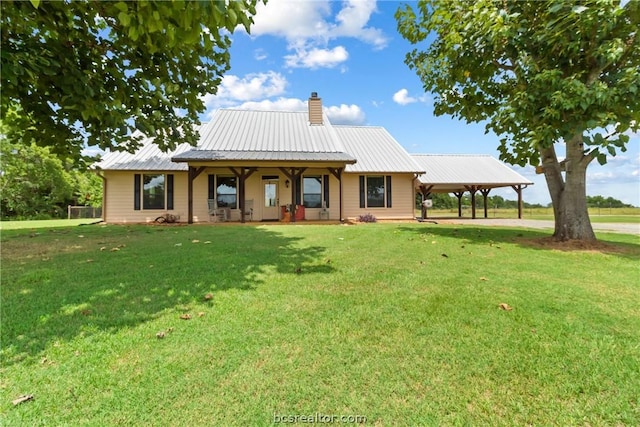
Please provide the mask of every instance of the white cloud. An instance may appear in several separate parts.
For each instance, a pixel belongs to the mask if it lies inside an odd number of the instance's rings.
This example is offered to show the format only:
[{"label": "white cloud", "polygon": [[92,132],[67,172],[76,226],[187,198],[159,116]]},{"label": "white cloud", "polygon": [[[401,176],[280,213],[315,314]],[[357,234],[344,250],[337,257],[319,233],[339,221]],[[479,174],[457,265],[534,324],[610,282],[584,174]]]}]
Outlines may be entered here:
[{"label": "white cloud", "polygon": [[285,56],[286,66],[293,68],[308,68],[312,69],[323,68],[332,68],[348,59],[348,53],[343,46],[338,46],[333,49],[323,49],[313,48],[309,50],[301,49],[297,50],[295,54]]},{"label": "white cloud", "polygon": [[261,49],[256,49],[254,52],[254,57],[257,61],[261,61],[267,58],[268,56],[268,55],[265,50],[260,48]]},{"label": "white cloud", "polygon": [[[289,98],[281,97],[275,100],[249,101],[233,107],[234,108],[251,110],[270,111],[283,111],[304,112],[308,111],[308,107],[307,102],[296,98]],[[332,124],[339,125],[339,124],[360,125],[365,123],[365,114],[359,106],[353,104],[351,105],[342,104],[339,106],[324,106],[323,109]]]},{"label": "white cloud", "polygon": [[[205,115],[205,121],[210,119],[216,108],[232,108],[271,111],[308,111],[307,101],[296,98],[289,98],[282,96],[288,83],[285,77],[273,71],[264,73],[251,74],[241,77],[234,75],[228,75],[223,78],[217,95],[207,94],[203,98],[208,111]],[[325,106],[323,108],[332,124],[342,124],[359,125],[365,123],[365,114],[359,106],[353,104],[351,105],[342,104],[338,106]]]},{"label": "white cloud", "polygon": [[365,123],[365,114],[359,106],[352,104],[350,105],[342,104],[339,106],[324,107],[324,110],[332,124],[336,124],[361,125]]},{"label": "white cloud", "polygon": [[336,20],[339,24],[335,28],[333,34],[339,36],[343,36],[354,37],[372,45],[379,50],[387,46],[388,40],[380,29],[370,27],[366,27],[370,17],[376,10],[376,0],[348,0],[343,3],[343,9],[336,15]]},{"label": "white cloud", "polygon": [[279,99],[273,100],[252,101],[246,102],[234,107],[234,108],[250,110],[269,111],[307,111],[307,103],[297,98],[288,98],[280,97]]},{"label": "white cloud", "polygon": [[286,87],[287,81],[281,74],[271,71],[264,73],[247,74],[244,78],[239,78],[234,75],[227,75],[223,77],[218,91],[218,95],[224,97],[230,97],[240,100],[248,100],[263,97],[267,97],[279,95],[283,93]]},{"label": "white cloud", "polygon": [[207,109],[224,107],[235,104],[239,101],[245,101],[282,95],[285,91],[288,82],[285,77],[278,73],[270,71],[265,73],[257,73],[249,74],[241,78],[235,75],[228,74],[223,77],[220,85],[219,85],[217,94],[207,94],[202,97],[204,103]]},{"label": "white cloud", "polygon": [[407,105],[411,103],[420,102],[429,102],[429,96],[425,94],[418,97],[414,97],[410,96],[407,89],[404,88],[397,91],[392,97],[393,101],[400,105]]},{"label": "white cloud", "polygon": [[406,105],[412,103],[417,102],[417,99],[412,97],[408,95],[408,90],[404,88],[396,92],[393,96],[393,101],[401,105]]},{"label": "white cloud", "polygon": [[331,41],[343,37],[355,38],[371,45],[376,49],[387,47],[388,39],[380,29],[367,26],[370,16],[376,12],[376,0],[349,0],[342,2],[342,7],[335,16],[335,20],[331,20],[332,13],[331,2],[327,0],[307,1],[281,0],[270,0],[267,4],[259,3],[251,30],[251,36],[272,35],[284,38],[288,41],[288,49],[296,53],[285,56],[286,66],[291,67],[304,67],[308,68],[333,67],[347,60],[348,54],[343,45],[332,49],[328,46]]},{"label": "white cloud", "polygon": [[332,13],[329,1],[302,1],[280,0],[271,0],[266,4],[258,3],[251,31],[251,36],[271,35],[283,37],[291,43],[301,39],[307,39],[321,37],[327,34],[329,30],[329,23],[324,19]]}]

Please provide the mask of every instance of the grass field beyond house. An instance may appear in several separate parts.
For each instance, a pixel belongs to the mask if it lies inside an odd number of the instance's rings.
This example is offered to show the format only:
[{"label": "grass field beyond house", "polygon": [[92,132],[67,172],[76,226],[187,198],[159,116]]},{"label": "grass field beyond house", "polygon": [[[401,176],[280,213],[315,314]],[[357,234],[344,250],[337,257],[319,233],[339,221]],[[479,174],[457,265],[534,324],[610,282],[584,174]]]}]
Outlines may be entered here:
[{"label": "grass field beyond house", "polygon": [[[378,425],[636,425],[640,424],[640,238],[632,235],[598,234],[604,246],[577,251],[539,245],[544,231],[410,223],[412,224],[223,226],[96,226],[10,230],[2,231],[2,330],[0,425],[156,425],[160,426],[271,425],[279,421],[303,421],[303,415]],[[11,401],[25,394],[34,398],[14,406]]]}]

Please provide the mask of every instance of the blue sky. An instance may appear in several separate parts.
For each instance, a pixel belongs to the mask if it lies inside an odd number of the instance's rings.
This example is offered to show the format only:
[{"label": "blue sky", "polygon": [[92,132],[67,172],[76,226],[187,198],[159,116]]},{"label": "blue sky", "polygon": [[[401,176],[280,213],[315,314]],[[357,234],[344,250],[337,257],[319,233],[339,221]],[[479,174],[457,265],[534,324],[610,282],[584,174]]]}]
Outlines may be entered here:
[{"label": "blue sky", "polygon": [[[434,117],[432,95],[425,93],[417,76],[404,63],[404,55],[413,47],[397,33],[394,13],[401,3],[393,1],[323,1],[269,0],[267,5],[259,5],[250,36],[241,30],[234,34],[231,55],[232,68],[225,76],[216,96],[208,95],[203,97],[208,111],[201,117],[204,122],[216,108],[245,108],[270,110],[305,111],[310,92],[317,92],[332,123],[383,126],[410,153],[455,153],[488,154],[498,158],[498,137],[493,134],[484,135],[484,125],[464,123],[447,116]],[[588,195],[611,196],[640,207],[640,135],[634,134],[628,146],[628,151],[610,159],[606,167],[593,162],[588,171],[587,190]],[[525,200],[532,203],[548,204],[550,200],[543,176],[534,174],[534,167],[512,168],[536,184],[523,191]],[[512,200],[516,199],[515,191],[503,189],[491,192]]]}]

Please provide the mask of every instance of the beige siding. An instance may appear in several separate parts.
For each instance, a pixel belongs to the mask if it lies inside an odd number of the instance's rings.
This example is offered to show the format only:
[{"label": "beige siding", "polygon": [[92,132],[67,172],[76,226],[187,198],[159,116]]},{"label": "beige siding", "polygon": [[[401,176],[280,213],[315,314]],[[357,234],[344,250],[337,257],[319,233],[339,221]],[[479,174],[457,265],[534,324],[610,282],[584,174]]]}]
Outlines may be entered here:
[{"label": "beige siding", "polygon": [[[179,216],[181,222],[188,222],[188,176],[186,172],[167,171],[174,174],[174,209],[170,211],[164,210],[133,210],[134,173],[163,173],[144,171],[105,171],[106,193],[105,221],[112,223],[137,223],[152,222],[159,216],[167,212]],[[359,175],[343,173],[343,218],[352,220],[363,214],[371,213],[379,219],[410,219],[414,217],[414,191],[412,174],[392,174],[392,208],[377,208],[359,209]],[[266,175],[279,177],[279,206],[291,203],[291,188],[285,188],[286,177],[278,168],[261,168],[247,179],[245,199],[254,199],[254,221],[261,221],[263,216],[264,196],[262,177]],[[208,213],[208,174],[232,175],[228,168],[207,168],[193,181],[193,222],[206,222],[210,220]],[[310,168],[302,175],[329,175],[330,190],[329,211],[329,220],[340,220],[340,196],[339,181],[325,169],[321,168],[314,169]],[[307,220],[316,220],[320,218],[319,209],[306,209],[305,216]],[[231,220],[240,221],[240,211],[236,209],[231,211]]]},{"label": "beige siding", "polygon": [[[106,202],[104,217],[106,222],[115,223],[129,223],[152,222],[159,216],[168,213],[179,215],[182,221],[186,221],[187,215],[187,193],[181,191],[182,187],[186,189],[187,181],[187,173],[171,171],[166,172],[158,171],[142,171],[138,172],[128,171],[105,171],[104,176],[106,180],[106,190],[105,194]],[[134,210],[134,173],[149,174],[170,173],[174,175],[174,210]]]},{"label": "beige siding", "polygon": [[[415,196],[413,178],[414,180],[414,174],[384,174],[392,176],[392,207],[360,208],[359,187],[359,176],[362,174],[355,174],[345,173],[343,176],[343,191],[344,197],[343,204],[344,218],[350,220],[356,220],[360,215],[371,214],[381,220],[404,219],[411,219],[415,218],[414,210]],[[378,173],[372,173],[368,175],[378,176],[383,174]]]}]

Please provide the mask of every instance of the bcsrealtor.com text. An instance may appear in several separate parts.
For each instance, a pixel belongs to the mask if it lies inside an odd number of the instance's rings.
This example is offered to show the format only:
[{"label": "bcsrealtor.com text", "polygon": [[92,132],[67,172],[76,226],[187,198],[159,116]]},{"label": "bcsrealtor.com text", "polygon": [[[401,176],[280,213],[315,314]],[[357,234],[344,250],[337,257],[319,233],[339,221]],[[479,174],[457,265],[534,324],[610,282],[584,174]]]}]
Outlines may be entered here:
[{"label": "bcsrealtor.com text", "polygon": [[328,424],[334,423],[353,424],[363,424],[367,422],[367,417],[363,415],[341,415],[317,413],[311,414],[283,414],[273,413],[273,424],[292,424],[296,423],[321,424],[325,423]]}]

